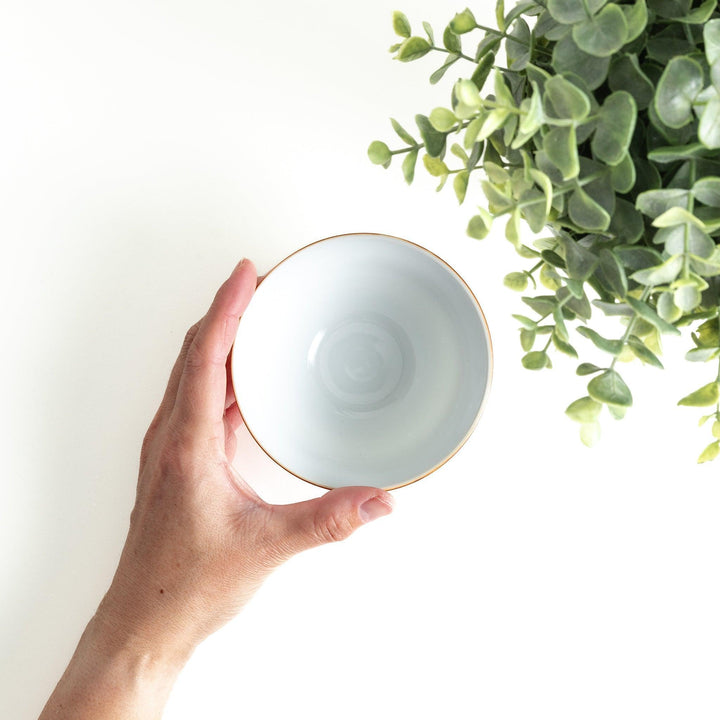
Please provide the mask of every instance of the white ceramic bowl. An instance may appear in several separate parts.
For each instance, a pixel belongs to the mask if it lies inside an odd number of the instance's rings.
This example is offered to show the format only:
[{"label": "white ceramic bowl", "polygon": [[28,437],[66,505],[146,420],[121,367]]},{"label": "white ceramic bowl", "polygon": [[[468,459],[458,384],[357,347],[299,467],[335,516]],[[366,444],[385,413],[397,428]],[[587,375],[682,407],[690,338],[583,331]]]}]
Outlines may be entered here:
[{"label": "white ceramic bowl", "polygon": [[492,350],[488,327],[476,298],[458,274],[436,255],[408,241],[380,234],[348,234],[320,240],[297,251],[274,267],[261,283],[240,321],[231,360],[231,371],[237,403],[250,433],[273,461],[303,480],[327,488],[352,485],[366,485],[391,489],[413,482],[435,470],[456,453],[475,428],[487,395],[492,373]]}]

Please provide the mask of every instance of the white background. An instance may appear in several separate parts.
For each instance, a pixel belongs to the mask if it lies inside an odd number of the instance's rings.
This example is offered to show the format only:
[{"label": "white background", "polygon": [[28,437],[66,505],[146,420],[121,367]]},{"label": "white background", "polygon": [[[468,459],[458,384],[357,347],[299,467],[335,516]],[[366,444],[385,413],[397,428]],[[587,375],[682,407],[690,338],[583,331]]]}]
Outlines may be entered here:
[{"label": "white background", "polygon": [[[458,208],[450,187],[440,194],[420,168],[416,186],[406,187],[397,164],[387,172],[367,162],[366,147],[376,137],[391,141],[390,115],[412,129],[413,114],[447,103],[454,74],[434,88],[426,82],[440,56],[404,65],[390,58],[392,9],[403,8],[418,31],[422,19],[441,29],[461,6],[421,0],[371,0],[351,5],[326,0],[126,2],[7,2],[0,25],[0,305],[2,309],[0,537],[0,718],[36,718],[113,574],[133,502],[139,449],[187,327],[203,315],[216,289],[242,256],[251,257],[263,273],[295,248],[336,233],[371,231],[400,235],[432,249],[463,274],[483,305],[494,339],[496,369],[491,398],[476,432],[459,454],[433,475],[396,493],[397,511],[341,544],[302,554],[276,573],[241,615],[200,647],[178,680],[166,710],[168,718],[485,718],[489,720],[624,718],[717,718],[720,713],[719,464],[694,464],[711,433],[695,426],[701,411],[675,407],[676,399],[713,378],[714,368],[683,362],[690,338],[666,343],[666,371],[630,366],[622,370],[635,395],[635,406],[621,424],[605,418],[600,446],[586,450],[562,410],[585,390],[572,361],[557,357],[553,371],[525,372],[512,312],[524,312],[520,297],[502,286],[503,274],[526,266],[498,232],[479,244],[463,234],[474,201]],[[282,473],[242,434],[237,469],[272,503],[312,497],[314,488]],[[473,7],[479,19],[492,23],[492,8],[482,0]],[[578,335],[585,360],[600,360]]]}]

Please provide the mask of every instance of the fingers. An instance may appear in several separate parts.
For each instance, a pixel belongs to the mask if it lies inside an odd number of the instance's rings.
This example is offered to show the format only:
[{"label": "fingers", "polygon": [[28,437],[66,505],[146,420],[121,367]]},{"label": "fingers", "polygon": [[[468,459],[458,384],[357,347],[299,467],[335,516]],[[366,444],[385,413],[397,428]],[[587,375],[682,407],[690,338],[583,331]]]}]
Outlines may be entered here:
[{"label": "fingers", "polygon": [[327,543],[339,541],[347,538],[363,525],[373,520],[390,513],[393,508],[393,498],[388,492],[374,487],[358,487],[335,488],[319,498],[293,504],[268,506],[272,516],[269,521],[270,541],[277,552],[278,558],[282,561],[301,551]]},{"label": "fingers", "polygon": [[201,321],[185,353],[185,357],[178,383],[174,411],[181,422],[195,422],[201,424],[216,424],[222,421],[227,394],[227,361],[237,330],[239,319],[250,301],[256,286],[257,274],[252,261],[244,260],[235,269],[218,291],[208,312]]}]

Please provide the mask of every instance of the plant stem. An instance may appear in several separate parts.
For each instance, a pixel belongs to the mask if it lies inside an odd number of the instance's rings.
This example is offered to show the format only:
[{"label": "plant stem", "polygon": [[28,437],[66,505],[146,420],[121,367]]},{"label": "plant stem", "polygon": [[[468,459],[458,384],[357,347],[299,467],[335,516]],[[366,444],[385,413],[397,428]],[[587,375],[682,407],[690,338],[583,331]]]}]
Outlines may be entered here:
[{"label": "plant stem", "polygon": [[[621,340],[623,347],[624,347],[634,328],[635,323],[639,316],[634,314],[629,323]],[[654,286],[647,286],[643,292],[640,301],[645,302],[652,292]],[[613,370],[618,359],[617,355],[612,361],[609,370]]]},{"label": "plant stem", "polygon": [[461,52],[451,51],[445,48],[433,45],[432,44],[431,49],[449,54],[455,55],[459,57],[467,60],[474,63],[476,62],[475,59]]}]

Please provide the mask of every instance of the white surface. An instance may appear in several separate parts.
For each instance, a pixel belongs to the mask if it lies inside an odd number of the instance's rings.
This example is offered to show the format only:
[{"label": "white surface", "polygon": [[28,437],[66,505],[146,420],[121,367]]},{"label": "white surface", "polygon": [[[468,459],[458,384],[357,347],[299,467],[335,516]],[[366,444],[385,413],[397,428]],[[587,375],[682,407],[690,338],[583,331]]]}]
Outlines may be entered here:
[{"label": "white surface", "polygon": [[[562,410],[584,390],[571,362],[559,357],[550,373],[524,372],[512,312],[523,312],[520,299],[502,286],[501,276],[524,265],[498,233],[479,244],[463,235],[474,200],[459,210],[449,189],[436,196],[433,181],[419,170],[417,186],[406,188],[398,166],[385,171],[366,161],[368,142],[392,137],[389,115],[410,127],[413,115],[448,102],[448,82],[431,88],[426,79],[439,62],[428,58],[406,66],[390,60],[392,2],[372,0],[351,7],[332,2],[52,2],[6,2],[0,32],[3,112],[0,116],[1,280],[3,331],[0,532],[0,718],[36,718],[113,574],[132,506],[140,445],[188,326],[198,319],[239,257],[251,256],[262,273],[291,251],[319,238],[345,232],[377,231],[408,238],[440,253],[464,276],[484,307],[493,337],[496,365],[491,397],[478,429],[459,453],[436,474],[396,492],[397,511],[341,544],[300,555],[274,575],[242,615],[202,645],[180,677],[166,712],[168,718],[487,718],[491,720],[719,717],[720,633],[720,465],[694,465],[710,433],[696,429],[698,411],[675,407],[676,399],[711,377],[710,367],[684,365],[688,338],[666,343],[666,371],[631,367],[623,370],[636,403],[622,424],[605,419],[601,446],[587,451]],[[267,500],[286,502],[313,494],[312,487],[282,473],[242,434],[237,466]],[[437,35],[460,6],[408,0],[401,4],[417,29],[421,20],[433,22]],[[492,4],[474,3],[477,17],[492,22]]]},{"label": "white surface", "polygon": [[395,237],[367,234],[350,234],[321,240],[291,255],[268,273],[240,321],[232,358],[232,376],[236,397],[248,431],[269,456],[294,475],[325,488],[364,484],[393,490],[423,477],[448,460],[466,440],[479,417],[491,377],[491,340],[480,306],[460,277],[444,262],[418,246]]}]

